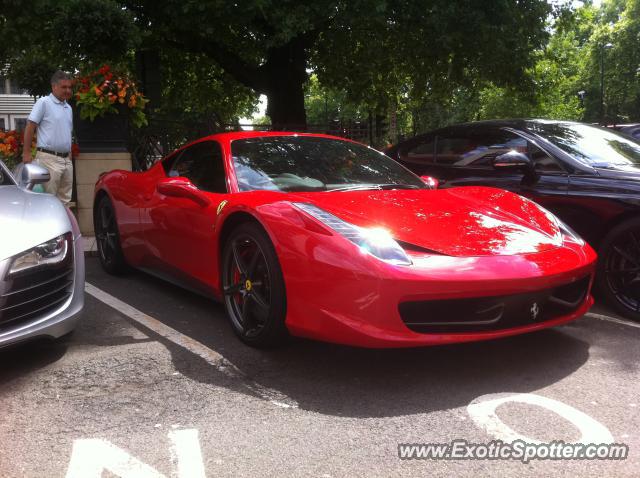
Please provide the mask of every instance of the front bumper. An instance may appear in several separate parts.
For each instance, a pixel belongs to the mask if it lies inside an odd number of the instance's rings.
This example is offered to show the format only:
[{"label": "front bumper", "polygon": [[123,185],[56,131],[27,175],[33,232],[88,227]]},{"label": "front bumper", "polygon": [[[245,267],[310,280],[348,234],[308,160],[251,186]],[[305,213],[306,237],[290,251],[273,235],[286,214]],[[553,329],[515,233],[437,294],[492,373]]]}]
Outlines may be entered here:
[{"label": "front bumper", "polygon": [[[41,314],[32,315],[25,320],[19,320],[3,324],[0,319],[0,348],[25,341],[43,337],[50,338],[58,338],[67,334],[73,330],[79,318],[84,305],[84,290],[85,274],[84,251],[82,236],[78,234],[73,240],[72,276],[74,281],[70,286],[70,295],[52,310],[50,309]],[[10,259],[0,261],[0,294],[8,290],[8,283],[5,279],[9,266]]]},{"label": "front bumper", "polygon": [[[292,335],[348,345],[374,348],[422,346],[493,339],[534,331],[562,324],[585,315],[594,302],[590,294],[596,257],[591,247],[572,244],[545,252],[510,256],[458,257],[412,254],[414,264],[408,267],[388,265],[366,255],[352,254],[346,258],[319,242],[312,247],[309,240],[306,244],[306,259],[292,249],[281,249],[280,254],[287,293],[287,327]],[[559,289],[575,283],[585,284],[582,295],[570,309],[539,320],[535,317],[524,317],[518,321],[511,320],[491,327],[467,325],[456,334],[454,326],[435,332],[417,332],[406,325],[401,313],[401,304],[466,300],[479,298],[490,299],[499,296],[538,297],[544,291]],[[446,311],[435,322],[455,322],[452,311]]]}]

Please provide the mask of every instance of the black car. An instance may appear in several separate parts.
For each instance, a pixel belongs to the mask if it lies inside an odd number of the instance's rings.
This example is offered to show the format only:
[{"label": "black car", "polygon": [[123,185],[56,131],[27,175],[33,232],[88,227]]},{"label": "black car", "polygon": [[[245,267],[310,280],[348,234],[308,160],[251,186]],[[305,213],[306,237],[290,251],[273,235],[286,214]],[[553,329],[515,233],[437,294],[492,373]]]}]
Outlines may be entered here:
[{"label": "black car", "polygon": [[554,213],[592,245],[599,255],[596,283],[602,297],[624,315],[635,320],[640,320],[640,141],[612,130],[580,123],[534,119],[516,119],[475,122],[447,127],[406,140],[386,150],[387,154],[417,174],[431,176],[439,180],[439,187],[482,185],[506,189],[530,198]]}]

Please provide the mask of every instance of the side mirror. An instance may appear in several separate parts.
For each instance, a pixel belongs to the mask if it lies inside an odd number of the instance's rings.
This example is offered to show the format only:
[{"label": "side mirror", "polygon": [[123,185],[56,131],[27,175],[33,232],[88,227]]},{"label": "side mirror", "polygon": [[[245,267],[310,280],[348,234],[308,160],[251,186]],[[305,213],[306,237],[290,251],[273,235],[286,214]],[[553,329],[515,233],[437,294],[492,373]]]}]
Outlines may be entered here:
[{"label": "side mirror", "polygon": [[50,174],[47,169],[39,165],[31,163],[25,164],[21,164],[16,168],[15,175],[19,185],[29,190],[32,190],[36,184],[40,184],[48,182],[50,179]]},{"label": "side mirror", "polygon": [[420,176],[420,178],[428,187],[428,189],[436,189],[438,188],[440,183],[438,179],[431,176],[422,175],[424,176]]},{"label": "side mirror", "polygon": [[532,170],[533,165],[528,156],[520,152],[514,151],[509,151],[509,152],[499,155],[493,159],[492,164],[495,169],[500,170],[511,170],[515,169],[522,170]]},{"label": "side mirror", "polygon": [[171,177],[169,178],[165,178],[159,181],[156,186],[157,191],[162,194],[169,197],[185,198],[191,200],[200,206],[205,207],[209,206],[211,202],[208,197],[195,187],[187,178],[181,177]]}]

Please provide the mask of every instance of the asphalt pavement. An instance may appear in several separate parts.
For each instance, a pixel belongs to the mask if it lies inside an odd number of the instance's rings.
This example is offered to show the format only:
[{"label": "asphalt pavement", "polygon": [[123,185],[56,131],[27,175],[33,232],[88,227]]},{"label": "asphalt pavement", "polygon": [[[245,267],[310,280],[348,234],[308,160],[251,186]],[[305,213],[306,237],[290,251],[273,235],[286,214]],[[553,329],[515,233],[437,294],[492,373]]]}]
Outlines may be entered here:
[{"label": "asphalt pavement", "polygon": [[[128,477],[305,476],[328,477],[357,476],[640,476],[640,325],[621,320],[605,308],[597,306],[592,314],[565,326],[503,340],[427,348],[395,350],[367,350],[299,340],[277,350],[253,350],[236,340],[221,305],[139,272],[118,279],[104,274],[95,258],[88,258],[86,307],[76,332],[58,342],[39,341],[0,351],[0,477]],[[626,460],[557,460],[419,459],[399,459],[399,444],[446,444],[458,439],[480,445],[515,436],[530,442],[613,442],[630,447]]]}]

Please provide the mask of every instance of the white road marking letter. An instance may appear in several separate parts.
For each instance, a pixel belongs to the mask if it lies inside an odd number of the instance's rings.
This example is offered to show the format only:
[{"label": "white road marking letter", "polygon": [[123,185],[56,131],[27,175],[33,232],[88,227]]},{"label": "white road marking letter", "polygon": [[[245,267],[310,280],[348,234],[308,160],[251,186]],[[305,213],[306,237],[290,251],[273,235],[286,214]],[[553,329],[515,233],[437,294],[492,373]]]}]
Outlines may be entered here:
[{"label": "white road marking letter", "polygon": [[101,439],[79,439],[74,441],[72,454],[66,478],[101,478],[105,469],[121,478],[165,478],[162,474],[109,442]]},{"label": "white road marking letter", "polygon": [[172,461],[176,463],[179,477],[192,478],[205,478],[205,472],[198,435],[198,431],[194,429],[176,430],[169,432],[169,438],[172,443]]},{"label": "white road marking letter", "polygon": [[[104,469],[121,478],[167,478],[163,474],[134,457],[124,450],[103,439],[76,439],[74,443],[66,478],[102,478]],[[193,429],[173,430],[168,435],[172,444],[171,451],[172,462],[177,470],[174,476],[181,478],[205,478],[205,472],[197,430]]]},{"label": "white road marking letter", "polygon": [[533,394],[491,394],[478,397],[466,409],[475,423],[489,434],[507,443],[512,443],[517,440],[521,440],[525,442],[541,444],[539,440],[521,435],[503,422],[496,414],[496,410],[500,405],[511,402],[523,403],[542,407],[557,414],[577,427],[581,431],[581,436],[575,443],[595,443],[602,444],[614,442],[613,436],[605,426],[584,413],[564,403],[545,397]]}]

